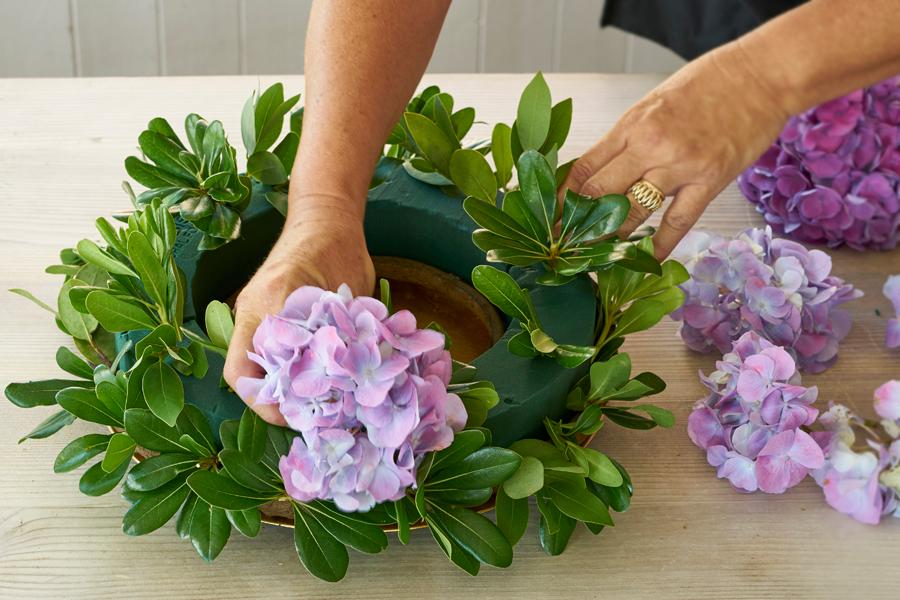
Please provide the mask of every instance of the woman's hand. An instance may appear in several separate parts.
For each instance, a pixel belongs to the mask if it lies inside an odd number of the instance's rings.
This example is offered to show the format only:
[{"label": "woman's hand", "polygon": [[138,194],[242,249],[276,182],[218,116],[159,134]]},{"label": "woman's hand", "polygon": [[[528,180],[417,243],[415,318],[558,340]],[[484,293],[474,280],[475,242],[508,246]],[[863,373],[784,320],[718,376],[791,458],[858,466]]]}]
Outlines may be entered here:
[{"label": "woman's hand", "polygon": [[[370,294],[374,287],[374,269],[367,250],[359,211],[350,208],[350,203],[334,198],[308,197],[298,203],[298,211],[290,213],[289,221],[265,262],[238,295],[235,306],[235,328],[229,347],[224,370],[224,378],[232,388],[236,388],[238,378],[244,376],[259,377],[263,375],[261,368],[247,357],[248,351],[252,351],[252,337],[262,319],[267,315],[279,312],[289,294],[302,285],[312,285],[335,291],[340,284],[347,283],[355,294]],[[246,401],[265,421],[284,426],[284,421],[275,405],[252,406],[253,399],[247,397]]]},{"label": "woman's hand", "polygon": [[[732,44],[691,62],[648,94],[624,114],[610,131],[575,163],[563,187],[593,197],[611,193],[625,193],[637,180],[646,179],[671,199],[653,239],[658,259],[666,257],[698,219],[710,202],[748,165],[766,150],[782,129],[788,116],[761,79],[755,76],[738,43]],[[649,216],[649,211],[632,200],[632,209],[619,234],[621,238],[628,235]]]}]

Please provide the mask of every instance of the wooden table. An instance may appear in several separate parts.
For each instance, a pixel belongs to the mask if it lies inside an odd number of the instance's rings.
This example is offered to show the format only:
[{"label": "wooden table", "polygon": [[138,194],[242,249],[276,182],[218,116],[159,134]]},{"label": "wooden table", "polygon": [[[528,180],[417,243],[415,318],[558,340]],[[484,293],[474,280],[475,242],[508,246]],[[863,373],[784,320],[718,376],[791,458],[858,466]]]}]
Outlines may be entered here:
[{"label": "wooden table", "polygon": [[[338,585],[323,584],[305,573],[295,557],[289,530],[269,526],[253,541],[234,533],[224,553],[211,565],[204,564],[170,526],[147,536],[130,539],[120,531],[125,503],[114,494],[96,499],[79,494],[76,474],[54,475],[52,461],[65,442],[98,428],[81,422],[49,439],[16,445],[16,440],[49,413],[49,409],[22,410],[0,401],[0,598],[123,598],[452,598],[549,597],[571,598],[658,597],[696,598],[825,597],[898,598],[897,577],[900,567],[900,521],[890,519],[879,527],[861,525],[829,508],[811,479],[782,496],[737,494],[720,479],[685,434],[686,418],[694,401],[704,393],[696,371],[713,369],[715,357],[690,353],[677,337],[677,323],[666,321],[649,332],[631,337],[626,345],[638,370],[653,369],[670,384],[658,401],[675,412],[679,422],[673,429],[636,432],[609,426],[595,443],[629,467],[637,492],[631,510],[617,517],[617,526],[596,537],[579,528],[564,555],[550,559],[538,547],[535,516],[509,570],[484,569],[478,578],[470,578],[448,563],[425,531],[415,532],[410,546],[395,544],[378,556],[353,555],[348,576]],[[93,234],[93,219],[128,205],[121,188],[124,156],[135,152],[137,136],[151,116],[164,115],[177,124],[191,111],[222,120],[233,142],[240,143],[239,116],[244,99],[259,81],[254,77],[120,79],[0,80],[0,288],[23,287],[48,300],[55,298],[60,278],[42,273],[61,247]],[[820,385],[822,404],[833,399],[870,414],[872,390],[881,382],[900,375],[900,355],[883,350],[885,319],[890,307],[879,291],[887,274],[900,271],[900,252],[863,254],[844,249],[833,253],[836,273],[865,291],[866,296],[849,307],[856,321],[835,368],[804,381]],[[547,77],[556,99],[573,96],[576,116],[563,159],[583,152],[632,103],[661,79],[653,76],[553,75]],[[57,375],[53,352],[65,340],[47,314],[14,295],[0,293],[0,384]],[[426,78],[453,93],[461,105],[475,105],[480,121],[511,121],[526,75],[441,75]],[[731,185],[704,216],[700,226],[728,235],[763,221]],[[286,77],[287,90],[302,90],[302,77]],[[488,129],[481,125],[472,136],[483,136]]]}]

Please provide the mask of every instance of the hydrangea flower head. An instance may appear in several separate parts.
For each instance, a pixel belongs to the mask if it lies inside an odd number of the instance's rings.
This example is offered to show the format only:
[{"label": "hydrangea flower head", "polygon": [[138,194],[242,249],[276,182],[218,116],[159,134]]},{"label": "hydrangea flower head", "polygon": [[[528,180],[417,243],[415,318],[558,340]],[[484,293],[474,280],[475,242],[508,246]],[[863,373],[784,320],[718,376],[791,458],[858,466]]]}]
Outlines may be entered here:
[{"label": "hydrangea flower head", "polygon": [[406,310],[390,315],[384,303],[369,297],[354,297],[345,284],[336,293],[309,286],[300,288],[289,296],[281,313],[265,317],[253,337],[254,350],[248,356],[264,370],[263,378],[241,377],[236,384],[239,396],[252,403],[276,405],[290,427],[300,433],[279,466],[288,494],[298,501],[331,500],[343,511],[366,511],[379,502],[400,499],[415,480],[415,469],[425,453],[449,447],[455,433],[465,426],[467,414],[459,397],[446,391],[452,370],[450,355],[444,348],[444,335],[434,330],[417,328],[414,316]]},{"label": "hydrangea flower head", "polygon": [[747,492],[759,490],[769,493],[782,493],[802,480],[810,470],[822,467],[825,458],[819,444],[799,427],[813,424],[819,412],[812,406],[817,396],[817,388],[800,386],[795,362],[789,353],[753,332],[747,332],[734,343],[732,350],[717,362],[717,371],[701,378],[711,393],[697,404],[688,419],[688,433],[694,444],[707,451],[707,461],[717,469],[718,476],[729,480],[736,489]]},{"label": "hydrangea flower head", "polygon": [[845,244],[856,249],[893,249],[900,237],[900,76],[895,76],[871,87],[828,102],[790,119],[778,139],[738,180],[740,189],[779,233],[788,234],[802,241],[825,244],[835,247]]},{"label": "hydrangea flower head", "polygon": [[686,297],[685,302],[671,317],[683,322],[680,332],[685,343],[695,351],[727,353],[731,348],[732,342],[746,332],[752,331],[789,351],[801,370],[815,373],[823,371],[836,361],[839,342],[849,333],[852,318],[838,306],[863,294],[831,273],[831,258],[820,250],[808,250],[798,242],[772,237],[771,228],[761,229],[748,229],[732,239],[698,231],[690,232],[672,254],[691,272],[691,278],[680,286]]}]

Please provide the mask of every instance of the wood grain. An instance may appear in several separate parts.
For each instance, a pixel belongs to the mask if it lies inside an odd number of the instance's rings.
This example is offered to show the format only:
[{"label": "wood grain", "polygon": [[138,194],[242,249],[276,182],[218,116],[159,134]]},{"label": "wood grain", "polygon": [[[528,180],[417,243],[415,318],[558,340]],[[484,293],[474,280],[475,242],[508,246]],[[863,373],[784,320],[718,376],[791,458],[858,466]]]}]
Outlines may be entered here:
[{"label": "wood grain", "polygon": [[[349,574],[339,585],[325,585],[308,576],[297,562],[288,530],[267,526],[256,541],[235,536],[217,562],[206,566],[169,526],[146,537],[131,539],[120,531],[125,504],[115,495],[92,499],[77,492],[77,474],[53,475],[51,466],[56,453],[74,437],[97,429],[82,422],[48,440],[14,443],[51,411],[44,409],[22,410],[2,401],[0,411],[0,598],[404,598],[765,598],[896,598],[897,558],[900,554],[900,522],[892,520],[877,527],[862,526],[827,507],[818,488],[809,480],[783,496],[739,495],[719,479],[685,435],[685,422],[692,403],[703,393],[695,373],[712,368],[715,357],[691,354],[677,338],[677,324],[666,321],[651,331],[631,337],[626,345],[638,369],[653,369],[670,384],[658,401],[674,411],[679,421],[672,430],[643,432],[604,428],[595,444],[626,464],[635,479],[636,494],[632,509],[617,517],[617,526],[595,537],[579,529],[565,554],[549,559],[537,545],[535,516],[510,570],[485,569],[476,580],[458,571],[443,558],[426,531],[414,532],[411,546],[396,544],[377,557],[354,554]],[[135,151],[136,137],[149,118],[163,114],[177,123],[190,111],[222,119],[234,142],[239,140],[238,120],[245,96],[258,85],[256,76],[162,79],[0,80],[0,288],[25,287],[48,301],[55,296],[59,278],[42,273],[61,247],[93,234],[93,219],[127,205],[118,183],[124,176],[122,158]],[[849,307],[856,321],[835,368],[804,381],[820,385],[822,401],[835,400],[871,414],[871,393],[877,384],[900,373],[900,356],[882,349],[888,304],[879,291],[887,274],[900,271],[900,251],[864,254],[841,250],[833,252],[835,273],[858,285],[867,295]],[[574,97],[576,115],[565,158],[583,152],[633,102],[660,80],[653,76],[548,75],[555,98]],[[44,312],[16,296],[0,293],[0,384],[58,375],[52,354],[65,340]],[[422,84],[437,83],[455,95],[460,106],[475,105],[483,121],[510,120],[527,75],[429,75]],[[731,185],[702,218],[700,226],[729,235],[762,221]],[[285,77],[287,90],[302,91],[302,77]],[[489,129],[480,125],[471,137],[484,136]]]}]

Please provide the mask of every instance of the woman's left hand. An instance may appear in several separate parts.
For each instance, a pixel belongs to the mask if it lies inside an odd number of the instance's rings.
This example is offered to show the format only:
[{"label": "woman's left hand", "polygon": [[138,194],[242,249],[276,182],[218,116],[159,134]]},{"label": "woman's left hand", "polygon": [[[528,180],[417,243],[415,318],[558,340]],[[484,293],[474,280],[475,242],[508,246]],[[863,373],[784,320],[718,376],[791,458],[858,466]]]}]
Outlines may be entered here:
[{"label": "woman's left hand", "polygon": [[[631,107],[608,132],[574,164],[563,187],[593,197],[614,193],[625,193],[636,182],[643,179],[654,185],[668,197],[675,197],[665,209],[660,227],[654,236],[655,251],[659,259],[666,257],[698,219],[710,202],[745,168],[763,153],[781,131],[788,117],[775,95],[752,70],[750,62],[737,42],[705,55],[685,66]],[[649,217],[649,211],[632,200],[632,210],[619,232],[620,237],[627,236]]]}]

